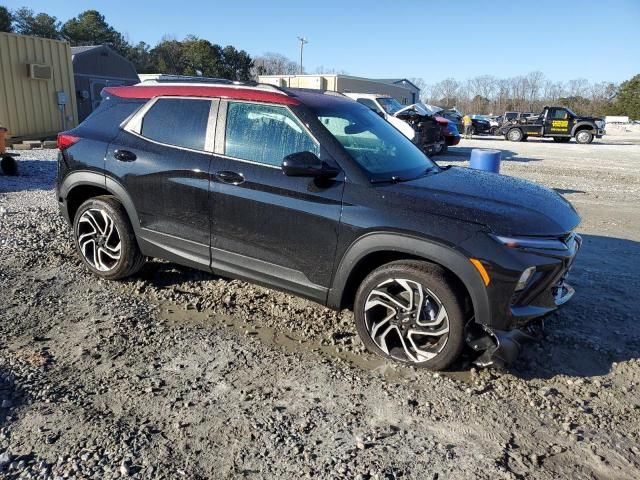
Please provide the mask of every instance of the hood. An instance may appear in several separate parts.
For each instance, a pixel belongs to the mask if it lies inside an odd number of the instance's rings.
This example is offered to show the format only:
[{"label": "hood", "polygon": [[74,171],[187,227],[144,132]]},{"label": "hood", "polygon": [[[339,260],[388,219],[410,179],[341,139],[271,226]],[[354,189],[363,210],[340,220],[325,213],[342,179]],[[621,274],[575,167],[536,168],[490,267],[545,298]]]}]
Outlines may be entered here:
[{"label": "hood", "polygon": [[434,110],[435,107],[430,106],[426,105],[420,102],[407,106],[399,110],[392,115],[397,116],[402,113],[411,110],[415,110],[419,114],[425,116],[431,116],[435,114],[438,110]]},{"label": "hood", "polygon": [[574,229],[580,223],[580,217],[571,204],[555,191],[534,183],[513,177],[460,167],[450,167],[440,173],[388,186],[392,191],[399,196],[398,200],[406,206],[407,196],[418,211],[451,217],[464,221],[482,224],[497,234],[519,236],[560,236]]}]

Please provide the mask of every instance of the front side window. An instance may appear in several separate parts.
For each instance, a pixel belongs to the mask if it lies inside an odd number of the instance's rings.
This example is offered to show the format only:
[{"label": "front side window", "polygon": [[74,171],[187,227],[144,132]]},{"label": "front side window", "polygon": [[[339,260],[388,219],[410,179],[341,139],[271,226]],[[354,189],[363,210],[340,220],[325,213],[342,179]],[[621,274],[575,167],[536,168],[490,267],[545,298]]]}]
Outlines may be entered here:
[{"label": "front side window", "polygon": [[320,151],[319,147],[294,115],[286,108],[277,106],[238,102],[229,102],[227,111],[225,143],[225,155],[240,159],[252,161],[273,166],[280,166],[285,156],[294,153],[305,151],[309,151],[319,156]]},{"label": "front side window", "polygon": [[568,118],[568,114],[566,110],[558,109],[556,109],[552,111],[551,117],[552,119],[561,120],[565,120]]},{"label": "front side window", "polygon": [[157,100],[145,115],[142,122],[141,135],[152,140],[162,143],[197,150],[204,150],[211,100],[172,98],[162,98]]},{"label": "front side window", "polygon": [[349,155],[371,175],[372,180],[381,180],[393,177],[400,179],[414,178],[421,175],[436,165],[417,147],[407,138],[386,121],[369,109],[355,102],[340,102],[340,104],[314,107],[315,114],[324,127],[340,142]]}]

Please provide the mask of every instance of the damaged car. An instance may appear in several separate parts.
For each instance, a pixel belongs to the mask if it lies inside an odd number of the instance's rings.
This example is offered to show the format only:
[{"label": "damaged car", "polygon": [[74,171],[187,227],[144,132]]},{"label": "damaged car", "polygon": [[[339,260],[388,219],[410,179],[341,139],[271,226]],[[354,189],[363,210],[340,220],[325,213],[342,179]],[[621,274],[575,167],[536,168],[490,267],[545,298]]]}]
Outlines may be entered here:
[{"label": "damaged car", "polygon": [[382,95],[359,93],[345,93],[345,95],[368,107],[389,122],[426,153],[430,155],[441,153],[446,150],[446,141],[442,134],[442,128],[431,109],[422,103],[418,103],[406,106],[401,104],[393,97]]},{"label": "damaged car", "polygon": [[566,303],[574,293],[566,278],[582,242],[575,230],[581,219],[571,204],[555,191],[522,179],[455,166],[439,166],[399,131],[366,106],[342,96],[325,92],[236,83],[232,85],[211,79],[196,78],[190,83],[168,79],[138,85],[104,88],[100,107],[76,128],[58,135],[57,201],[62,214],[69,223],[78,258],[98,279],[120,280],[138,273],[148,258],[158,258],[205,271],[213,275],[244,280],[301,296],[336,310],[353,309],[355,326],[365,346],[372,352],[401,363],[437,370],[449,367],[468,346],[480,365],[505,364],[514,359],[523,341],[536,336],[536,321]]}]

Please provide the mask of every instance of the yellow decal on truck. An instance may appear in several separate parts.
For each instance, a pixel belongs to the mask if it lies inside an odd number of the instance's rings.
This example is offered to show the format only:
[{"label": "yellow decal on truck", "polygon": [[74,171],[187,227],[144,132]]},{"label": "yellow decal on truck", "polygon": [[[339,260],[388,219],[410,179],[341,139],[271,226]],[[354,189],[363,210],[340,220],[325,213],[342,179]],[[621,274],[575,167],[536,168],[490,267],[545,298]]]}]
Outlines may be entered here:
[{"label": "yellow decal on truck", "polygon": [[555,130],[563,130],[561,129],[567,130],[568,128],[568,120],[553,120],[551,124],[552,129]]}]

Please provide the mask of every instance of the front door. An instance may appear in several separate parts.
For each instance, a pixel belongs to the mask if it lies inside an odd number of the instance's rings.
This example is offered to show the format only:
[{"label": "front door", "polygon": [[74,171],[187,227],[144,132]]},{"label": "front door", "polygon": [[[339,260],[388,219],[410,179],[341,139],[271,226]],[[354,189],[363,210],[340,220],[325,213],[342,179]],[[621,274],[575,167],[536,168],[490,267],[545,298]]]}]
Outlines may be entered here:
[{"label": "front door", "polygon": [[319,301],[323,301],[330,283],[338,233],[344,180],[343,173],[332,180],[319,182],[311,178],[285,176],[280,166],[285,155],[301,151],[311,151],[327,162],[334,163],[292,111],[283,106],[247,102],[221,101],[216,138],[215,153],[212,163],[212,269],[222,274],[226,272],[255,281],[264,281]]},{"label": "front door", "polygon": [[106,157],[106,168],[125,189],[131,198],[138,216],[142,238],[161,250],[156,254],[165,258],[182,257],[187,259],[183,262],[199,267],[209,268],[210,229],[209,194],[209,172],[212,150],[213,127],[217,100],[189,98],[167,98],[157,99],[143,108],[127,125],[110,145]]},{"label": "front door", "polygon": [[574,123],[573,118],[565,108],[549,108],[547,112],[547,116],[545,124],[545,134],[550,135],[556,135],[560,136],[565,135],[570,135]]}]

